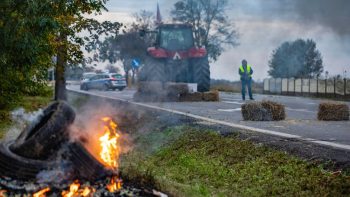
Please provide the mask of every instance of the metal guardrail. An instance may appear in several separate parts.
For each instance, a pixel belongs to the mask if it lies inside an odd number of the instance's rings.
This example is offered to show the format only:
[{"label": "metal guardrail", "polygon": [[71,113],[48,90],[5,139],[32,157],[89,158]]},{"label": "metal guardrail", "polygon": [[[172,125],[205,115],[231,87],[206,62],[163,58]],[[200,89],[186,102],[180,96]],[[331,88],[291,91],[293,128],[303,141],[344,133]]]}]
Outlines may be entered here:
[{"label": "metal guardrail", "polygon": [[325,97],[343,98],[350,99],[350,79],[331,78],[327,79],[309,78],[270,78],[264,80],[264,93],[270,94],[293,95],[303,95],[308,96],[306,95]]}]

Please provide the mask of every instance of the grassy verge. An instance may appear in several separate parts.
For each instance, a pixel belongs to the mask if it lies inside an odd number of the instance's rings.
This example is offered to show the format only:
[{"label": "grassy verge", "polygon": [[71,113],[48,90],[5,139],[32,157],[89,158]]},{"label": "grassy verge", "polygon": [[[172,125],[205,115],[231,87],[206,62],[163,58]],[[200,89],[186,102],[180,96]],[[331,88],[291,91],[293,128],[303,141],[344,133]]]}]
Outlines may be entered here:
[{"label": "grassy verge", "polygon": [[232,137],[222,137],[214,132],[206,131],[199,131],[195,128],[185,127],[178,127],[170,129],[136,136],[135,141],[136,146],[134,150],[123,157],[121,164],[121,172],[124,178],[147,184],[154,184],[161,190],[175,196],[300,196],[344,196],[350,194],[350,178],[344,175],[325,171],[320,167],[306,162],[278,151],[272,150],[266,147],[256,145],[248,141],[242,141]]},{"label": "grassy verge", "polygon": [[[25,96],[21,101],[17,103],[17,106],[14,106],[13,109],[20,107],[24,108],[26,112],[29,112],[37,110],[40,108],[44,107],[49,103],[52,98],[52,96],[51,95],[48,95],[44,96]],[[1,111],[0,112],[0,118],[1,116],[0,123],[0,139],[3,137],[7,130],[11,125],[12,123],[10,117],[10,111],[12,110],[3,110]]]}]

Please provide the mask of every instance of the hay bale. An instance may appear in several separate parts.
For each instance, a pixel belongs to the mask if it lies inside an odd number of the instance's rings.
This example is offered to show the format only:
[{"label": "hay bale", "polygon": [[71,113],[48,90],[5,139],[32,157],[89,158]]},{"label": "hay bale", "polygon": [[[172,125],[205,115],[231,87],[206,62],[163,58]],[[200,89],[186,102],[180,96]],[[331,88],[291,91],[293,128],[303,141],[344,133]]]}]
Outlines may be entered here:
[{"label": "hay bale", "polygon": [[211,91],[209,92],[204,92],[203,95],[203,101],[208,101],[206,102],[210,101],[209,102],[219,101],[219,92],[217,91]]},{"label": "hay bale", "polygon": [[349,109],[348,105],[343,103],[330,102],[326,102],[324,103],[320,103],[319,106],[318,115],[317,113],[318,120],[329,121],[336,121],[349,120]]},{"label": "hay bale", "polygon": [[270,111],[264,108],[261,102],[248,102],[250,103],[246,103],[241,106],[241,110],[243,118],[246,122],[248,120],[255,121],[271,121],[272,119],[272,115]]},{"label": "hay bale", "polygon": [[163,89],[167,90],[168,94],[171,95],[176,95],[185,94],[189,93],[189,89],[187,84],[185,83],[173,83],[169,82],[165,84],[165,88]]},{"label": "hay bale", "polygon": [[157,93],[161,91],[163,91],[163,86],[162,82],[158,81],[149,81],[145,82],[139,82],[137,88],[137,92],[144,93],[148,93],[152,94],[153,93]]},{"label": "hay bale", "polygon": [[284,105],[281,104],[276,102],[268,101],[262,101],[261,104],[262,105],[264,109],[268,110],[272,115],[272,120],[276,120],[274,121],[280,120],[284,120],[286,117],[285,109]]},{"label": "hay bale", "polygon": [[203,101],[203,94],[199,92],[193,92],[195,93],[180,94],[179,101],[182,102],[198,102]]}]

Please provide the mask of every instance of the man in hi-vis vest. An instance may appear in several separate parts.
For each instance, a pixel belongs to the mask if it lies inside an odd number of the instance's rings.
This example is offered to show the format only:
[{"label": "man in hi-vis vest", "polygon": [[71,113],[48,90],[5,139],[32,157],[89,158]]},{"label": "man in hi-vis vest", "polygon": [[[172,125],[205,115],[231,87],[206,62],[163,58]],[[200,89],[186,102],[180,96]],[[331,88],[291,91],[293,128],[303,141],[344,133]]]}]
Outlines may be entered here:
[{"label": "man in hi-vis vest", "polygon": [[250,99],[250,100],[254,100],[252,94],[251,85],[252,81],[252,77],[253,71],[250,65],[248,65],[246,60],[244,60],[243,59],[242,64],[239,68],[239,73],[241,81],[242,89],[242,99],[245,100],[246,86],[248,86],[248,91]]}]

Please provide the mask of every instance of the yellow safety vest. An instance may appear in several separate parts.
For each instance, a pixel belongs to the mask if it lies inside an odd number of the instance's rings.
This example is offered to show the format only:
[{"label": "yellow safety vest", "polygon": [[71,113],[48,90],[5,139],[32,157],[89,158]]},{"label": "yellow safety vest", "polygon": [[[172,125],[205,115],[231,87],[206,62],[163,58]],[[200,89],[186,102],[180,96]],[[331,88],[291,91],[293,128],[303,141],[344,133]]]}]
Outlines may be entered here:
[{"label": "yellow safety vest", "polygon": [[[251,66],[249,65],[247,65],[247,72],[249,77],[251,77],[250,70],[251,72]],[[240,69],[240,70],[243,74],[245,72],[244,68],[241,64]]]}]

